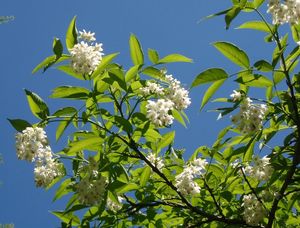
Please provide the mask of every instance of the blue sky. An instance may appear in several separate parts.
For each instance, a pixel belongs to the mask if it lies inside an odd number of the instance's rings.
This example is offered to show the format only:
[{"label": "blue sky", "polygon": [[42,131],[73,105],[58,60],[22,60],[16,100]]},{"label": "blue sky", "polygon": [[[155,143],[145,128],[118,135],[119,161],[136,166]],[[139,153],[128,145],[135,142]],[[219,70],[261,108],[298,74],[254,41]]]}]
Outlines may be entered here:
[{"label": "blue sky", "polygon": [[[17,159],[15,151],[15,131],[9,124],[6,118],[21,118],[33,123],[37,121],[29,111],[23,88],[28,89],[37,93],[47,102],[51,110],[55,110],[65,104],[57,100],[48,99],[51,89],[59,85],[66,84],[72,85],[78,82],[52,68],[44,74],[39,73],[32,76],[31,71],[42,59],[51,54],[52,38],[57,37],[64,41],[66,29],[73,16],[77,15],[77,28],[95,31],[98,42],[103,42],[104,53],[122,52],[116,61],[128,68],[131,64],[128,43],[130,33],[134,33],[139,39],[145,52],[148,48],[157,49],[161,56],[173,53],[181,53],[193,59],[194,64],[180,63],[170,65],[168,72],[178,78],[188,87],[199,72],[210,67],[223,67],[233,74],[238,69],[216,51],[210,43],[221,40],[235,43],[248,52],[252,60],[264,57],[264,53],[270,51],[273,45],[261,46],[263,35],[259,33],[232,29],[241,23],[240,19],[235,21],[230,31],[225,30],[223,16],[198,23],[200,19],[212,13],[225,9],[231,4],[229,0],[191,0],[187,1],[177,0],[112,0],[108,1],[92,0],[83,1],[75,0],[56,0],[48,1],[28,0],[24,1],[16,0],[10,0],[1,2],[1,15],[15,15],[15,20],[6,24],[0,25],[0,63],[0,100],[1,108],[0,119],[1,153],[5,163],[0,166],[0,180],[2,184],[0,188],[0,224],[14,223],[16,227],[59,227],[59,220],[49,213],[49,210],[64,209],[64,200],[52,203],[55,188],[47,191],[35,187],[33,179],[33,165]],[[193,152],[199,145],[211,145],[216,137],[217,132],[224,126],[229,123],[228,120],[215,121],[218,114],[199,110],[201,99],[206,87],[198,87],[191,92],[192,105],[187,112],[191,122],[187,129],[177,125],[173,126],[177,130],[176,137],[176,145],[180,148],[187,148],[187,155]],[[46,129],[53,150],[59,151],[63,145],[55,142],[55,126]],[[237,85],[228,83],[220,92],[224,97],[229,95]]]}]

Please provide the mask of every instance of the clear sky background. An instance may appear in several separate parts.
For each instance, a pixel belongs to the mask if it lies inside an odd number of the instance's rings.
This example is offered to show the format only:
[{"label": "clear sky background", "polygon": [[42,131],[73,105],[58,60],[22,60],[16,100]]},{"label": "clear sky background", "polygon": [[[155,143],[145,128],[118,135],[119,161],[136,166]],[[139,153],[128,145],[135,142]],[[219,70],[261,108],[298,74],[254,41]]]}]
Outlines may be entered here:
[{"label": "clear sky background", "polygon": [[[51,69],[44,74],[31,74],[32,69],[43,59],[52,54],[52,41],[54,37],[61,38],[64,43],[66,29],[73,16],[77,15],[77,26],[80,30],[84,29],[94,31],[98,42],[103,42],[104,53],[122,52],[116,60],[127,69],[131,66],[128,41],[131,32],[139,38],[145,53],[149,47],[158,50],[161,56],[173,53],[180,53],[194,59],[194,64],[180,63],[170,65],[168,73],[181,80],[183,84],[189,87],[196,75],[205,69],[211,67],[224,67],[228,72],[233,73],[238,69],[222,56],[210,43],[222,40],[235,43],[248,52],[251,60],[263,58],[271,50],[272,45],[263,45],[263,33],[233,29],[243,22],[237,19],[229,31],[226,31],[223,16],[198,23],[199,19],[224,9],[231,5],[231,0],[112,0],[106,1],[102,0],[53,0],[49,1],[33,0],[10,0],[0,2],[0,15],[14,15],[16,20],[0,25],[0,103],[1,107],[0,118],[0,134],[1,152],[4,162],[0,168],[0,224],[14,223],[16,228],[60,227],[60,222],[56,217],[49,213],[50,210],[64,209],[65,200],[52,203],[54,191],[58,186],[48,191],[36,188],[33,179],[33,165],[17,159],[15,151],[15,131],[9,124],[6,118],[21,118],[33,123],[37,121],[30,111],[25,97],[24,88],[37,93],[45,100],[52,111],[66,104],[59,101],[48,99],[51,89],[60,85],[70,85],[79,84],[73,78],[62,74],[55,69]],[[177,124],[173,127],[177,130],[176,137],[176,147],[187,149],[185,158],[189,156],[199,145],[211,145],[216,138],[218,130],[230,123],[228,119],[216,121],[218,114],[199,110],[203,93],[207,87],[198,87],[191,91],[192,104],[187,112],[190,118],[190,123],[187,129]],[[53,150],[58,151],[63,147],[63,143],[55,143],[55,125],[46,129]],[[229,96],[237,84],[227,83],[220,93],[225,97]],[[216,106],[208,105],[206,110]]]}]

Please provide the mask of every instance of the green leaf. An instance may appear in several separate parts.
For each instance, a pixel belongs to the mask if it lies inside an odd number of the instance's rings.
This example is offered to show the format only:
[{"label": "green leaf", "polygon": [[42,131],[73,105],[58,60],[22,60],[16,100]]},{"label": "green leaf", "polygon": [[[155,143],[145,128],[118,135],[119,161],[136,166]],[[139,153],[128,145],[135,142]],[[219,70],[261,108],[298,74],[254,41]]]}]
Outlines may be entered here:
[{"label": "green leaf", "polygon": [[159,142],[157,147],[160,149],[162,149],[168,146],[174,141],[175,135],[175,131],[170,131],[172,132],[169,132],[162,136],[163,137],[159,140],[161,141]]},{"label": "green leaf", "polygon": [[235,17],[239,14],[241,10],[240,6],[234,6],[226,13],[225,17],[226,27],[226,29],[228,29],[231,23]]},{"label": "green leaf", "polygon": [[172,115],[174,118],[175,119],[186,128],[187,126],[183,117],[182,116],[180,112],[175,109],[172,110]]},{"label": "green leaf", "polygon": [[250,62],[248,57],[246,53],[242,50],[233,44],[226,42],[215,42],[213,45],[226,57],[234,63],[242,67],[247,69],[250,68]]},{"label": "green leaf", "polygon": [[94,136],[89,138],[77,141],[70,143],[70,147],[67,152],[68,155],[75,155],[77,151],[78,152],[82,150],[89,149],[90,146],[100,146],[102,144],[103,140],[103,139],[99,137]]},{"label": "green leaf", "polygon": [[140,66],[141,65],[136,65],[132,67],[126,72],[125,77],[125,81],[128,82],[135,78],[139,70]]},{"label": "green leaf", "polygon": [[256,74],[247,73],[243,73],[239,75],[238,79],[234,80],[237,82],[248,86],[259,87],[266,87],[273,86],[273,82],[269,79],[266,77],[262,75]]},{"label": "green leaf", "polygon": [[254,65],[254,67],[263,72],[268,72],[273,71],[273,66],[268,62],[264,60],[261,60],[257,61]]},{"label": "green leaf", "polygon": [[60,98],[77,99],[86,99],[89,97],[90,91],[86,89],[81,87],[67,86],[62,86],[55,88],[52,92],[52,93],[50,97],[53,98]]},{"label": "green leaf", "polygon": [[246,22],[239,26],[238,29],[249,29],[261,31],[268,33],[272,32],[274,29],[274,27],[273,26],[262,21],[250,21]]},{"label": "green leaf", "polygon": [[62,56],[63,52],[63,46],[60,40],[61,39],[55,38],[54,37],[53,44],[53,51],[57,58],[60,58],[58,57]]},{"label": "green leaf", "polygon": [[144,167],[140,178],[140,186],[143,187],[146,185],[148,180],[149,180],[151,172],[151,168],[149,166],[145,166],[147,167]]},{"label": "green leaf", "polygon": [[121,194],[126,193],[130,191],[139,189],[140,187],[140,186],[134,183],[131,183],[127,184],[121,187],[116,189],[116,193]]},{"label": "green leaf", "polygon": [[57,63],[61,62],[70,58],[68,55],[64,55],[64,54],[59,58],[55,55],[50,56],[45,59],[40,63],[33,69],[32,74],[33,74],[40,70],[41,69],[43,69],[43,73],[44,72],[51,66],[56,63]]},{"label": "green leaf", "polygon": [[72,226],[79,226],[80,224],[80,219],[72,213],[68,213],[67,215],[64,211],[52,211],[54,212],[50,212],[64,222],[71,225]]},{"label": "green leaf", "polygon": [[140,44],[137,38],[134,34],[131,34],[129,42],[130,48],[131,59],[132,59],[134,65],[142,65],[144,62],[144,57],[142,49]]},{"label": "green leaf", "polygon": [[10,123],[17,131],[21,132],[27,128],[28,127],[32,127],[32,125],[25,120],[21,119],[7,119]]},{"label": "green leaf", "polygon": [[174,53],[176,54],[171,54],[164,57],[157,62],[160,63],[165,63],[180,62],[189,62],[191,63],[192,61],[193,60],[182,55],[178,54]]},{"label": "green leaf", "polygon": [[60,121],[60,122],[56,130],[56,141],[58,141],[61,137],[63,134],[65,130],[71,122],[72,122],[73,118],[65,118],[61,120]]},{"label": "green leaf", "polygon": [[117,126],[121,129],[127,132],[128,133],[132,133],[133,130],[131,124],[128,120],[123,118],[119,116],[114,116],[114,121],[113,121],[116,125]]},{"label": "green leaf", "polygon": [[246,147],[246,151],[243,157],[243,162],[247,162],[252,160],[253,153],[254,151],[254,147],[256,142],[255,139],[257,137],[253,137],[249,142]]},{"label": "green leaf", "polygon": [[260,7],[265,0],[254,0],[253,3],[256,9]]},{"label": "green leaf", "polygon": [[205,105],[214,94],[223,84],[226,80],[227,79],[223,79],[221,80],[215,81],[206,91],[204,95],[202,101],[200,110],[201,108],[202,110]]},{"label": "green leaf", "polygon": [[143,69],[142,72],[144,74],[156,79],[161,79],[163,75],[163,74],[159,69],[152,67],[147,67]]},{"label": "green leaf", "polygon": [[71,193],[71,189],[67,189],[72,182],[71,179],[66,179],[66,180],[62,182],[57,190],[56,189],[55,195],[53,199],[53,202],[65,195],[69,193],[70,191]]},{"label": "green leaf", "polygon": [[32,113],[38,118],[41,119],[45,119],[48,115],[49,117],[49,110],[45,102],[36,94],[30,91],[25,89],[25,91],[28,103]]},{"label": "green leaf", "polygon": [[83,78],[85,77],[81,74],[76,73],[70,65],[60,65],[62,66],[58,66],[57,69],[71,76],[81,80],[86,80],[86,78]]},{"label": "green leaf", "polygon": [[223,69],[219,68],[211,68],[209,69],[208,69],[199,74],[194,80],[191,87],[193,88],[194,87],[199,86],[197,85],[213,82],[220,80],[229,78],[228,77],[228,75]]},{"label": "green leaf", "polygon": [[153,49],[150,49],[149,47],[148,52],[148,57],[150,61],[154,64],[157,64],[159,60],[159,55],[157,51]]},{"label": "green leaf", "polygon": [[74,107],[66,107],[62,108],[58,110],[54,113],[53,112],[53,116],[59,116],[57,117],[69,114],[73,114],[78,112],[77,111]]},{"label": "green leaf", "polygon": [[112,53],[114,54],[107,55],[102,58],[101,62],[96,69],[92,74],[91,77],[92,79],[96,77],[97,76],[102,73],[102,72],[111,62],[118,54],[119,56],[119,53]]},{"label": "green leaf", "polygon": [[68,30],[67,28],[66,39],[66,44],[67,48],[69,51],[70,53],[70,51],[74,46],[77,42],[77,38],[76,23],[76,16],[74,16],[69,25]]}]

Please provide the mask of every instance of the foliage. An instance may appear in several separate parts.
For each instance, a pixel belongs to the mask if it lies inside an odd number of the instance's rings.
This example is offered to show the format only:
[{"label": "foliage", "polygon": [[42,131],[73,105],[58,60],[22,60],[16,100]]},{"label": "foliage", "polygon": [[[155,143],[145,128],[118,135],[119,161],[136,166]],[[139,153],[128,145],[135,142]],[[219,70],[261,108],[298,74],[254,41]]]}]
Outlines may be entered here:
[{"label": "foliage", "polygon": [[[57,122],[56,140],[64,136],[64,132],[69,129],[68,143],[64,149],[56,154],[58,162],[65,165],[63,175],[58,175],[48,187],[52,187],[56,183],[60,183],[53,200],[57,200],[69,194],[69,201],[64,210],[51,212],[62,221],[62,227],[129,227],[133,226],[164,227],[300,227],[299,209],[300,153],[299,75],[297,69],[300,52],[298,43],[299,26],[294,24],[290,25],[294,40],[288,39],[288,34],[281,34],[279,30],[282,25],[268,23],[260,10],[265,0],[232,0],[232,7],[208,17],[224,16],[227,30],[235,18],[243,14],[252,14],[257,16],[256,21],[246,21],[237,28],[261,31],[266,35],[265,42],[274,44],[275,48],[269,59],[263,59],[252,61],[246,52],[233,43],[222,41],[212,44],[222,55],[240,68],[239,72],[228,74],[226,70],[218,67],[208,69],[200,73],[194,80],[191,87],[195,88],[207,83],[211,84],[205,93],[201,105],[202,109],[225,82],[233,81],[239,88],[228,98],[218,98],[214,101],[224,102],[226,106],[216,109],[222,117],[231,113],[233,124],[220,131],[215,142],[211,147],[201,146],[194,152],[188,161],[183,160],[183,151],[172,147],[176,134],[169,126],[171,122],[157,124],[152,121],[149,109],[149,100],[159,100],[163,96],[172,97],[172,90],[168,90],[170,85],[186,94],[185,90],[166,76],[165,69],[170,62],[191,62],[191,59],[179,54],[171,54],[161,58],[156,50],[149,48],[146,56],[137,37],[132,33],[129,40],[130,52],[133,66],[126,70],[114,61],[118,53],[105,55],[93,71],[80,74],[73,69],[72,51],[82,35],[77,33],[76,18],[72,20],[66,34],[66,46],[69,53],[65,54],[61,41],[55,37],[53,44],[53,55],[42,61],[33,71],[45,70],[55,66],[59,70],[83,82],[81,87],[66,85],[55,88],[50,97],[57,99],[66,99],[78,101],[78,106],[51,111],[43,99],[33,92],[25,90],[29,106],[33,114],[40,121],[32,125],[22,119],[13,119],[9,120],[15,129],[20,132],[29,127],[43,127]],[[182,108],[170,108],[164,112],[185,126],[188,120]],[[258,88],[266,93],[264,98],[249,97]],[[84,87],[86,80],[90,85]]]}]

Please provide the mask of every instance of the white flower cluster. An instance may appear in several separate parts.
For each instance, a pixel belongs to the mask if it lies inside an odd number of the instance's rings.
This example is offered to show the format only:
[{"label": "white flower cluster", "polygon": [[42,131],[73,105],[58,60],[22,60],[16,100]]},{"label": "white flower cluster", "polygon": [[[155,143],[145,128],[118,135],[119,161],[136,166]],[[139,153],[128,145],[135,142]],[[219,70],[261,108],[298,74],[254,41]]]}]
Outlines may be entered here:
[{"label": "white flower cluster", "polygon": [[181,83],[171,75],[166,75],[166,79],[169,83],[169,88],[167,91],[167,98],[171,100],[174,104],[174,108],[181,110],[185,109],[191,104],[191,100],[189,97],[189,93],[185,88],[181,87]]},{"label": "white flower cluster", "polygon": [[150,161],[152,165],[156,167],[160,170],[164,167],[164,163],[162,158],[158,157],[153,153],[149,153],[146,157],[148,161],[149,160]]},{"label": "white flower cluster", "polygon": [[82,41],[74,45],[74,47],[70,50],[71,58],[71,65],[75,72],[81,74],[90,74],[96,69],[100,62],[101,62],[103,53],[101,52],[103,51],[102,47],[102,43],[94,43],[92,42],[96,40],[93,33],[84,31],[78,33],[80,33],[80,34],[79,38],[83,40]]},{"label": "white flower cluster", "polygon": [[233,92],[230,96],[234,102],[241,100],[242,96],[241,92],[239,92],[235,90],[233,90]]},{"label": "white flower cluster", "polygon": [[249,165],[248,164],[245,168],[245,172],[252,177],[258,180],[263,181],[267,181],[270,177],[272,175],[273,169],[270,164],[269,162],[270,158],[268,158],[265,156],[261,158],[259,156],[255,156],[253,159],[254,164],[253,166]]},{"label": "white flower cluster", "polygon": [[146,106],[147,110],[147,117],[155,126],[159,127],[164,126],[171,125],[173,122],[174,117],[170,114],[169,113],[173,108],[174,104],[171,100],[163,99],[159,99],[156,101],[148,100],[148,102]]},{"label": "white flower cluster", "polygon": [[159,95],[164,95],[164,88],[160,85],[154,82],[147,81],[146,84],[146,86],[141,88],[142,89],[140,89],[143,96],[147,96],[152,94]]},{"label": "white flower cluster", "polygon": [[140,89],[141,93],[145,96],[152,94],[163,97],[155,101],[148,100],[148,104],[146,105],[147,111],[147,118],[151,120],[151,121],[156,127],[160,127],[170,125],[174,122],[173,121],[174,117],[170,114],[173,109],[181,110],[186,109],[191,103],[189,96],[189,92],[185,88],[181,87],[181,83],[176,79],[174,79],[172,75],[166,75],[165,78],[169,86],[166,89],[157,83],[151,82],[147,82],[145,87]]},{"label": "white flower cluster", "polygon": [[194,178],[199,177],[203,172],[207,164],[206,160],[200,158],[195,160],[190,164],[189,164],[184,168],[183,172],[176,176],[175,179],[176,183],[175,185],[178,189],[178,191],[182,193],[184,195],[194,195],[200,193],[200,188],[198,184],[194,181]]},{"label": "white flower cluster", "polygon": [[89,159],[90,162],[88,166],[81,167],[82,172],[84,169],[86,172],[85,176],[81,178],[81,180],[76,185],[76,189],[78,194],[78,198],[79,202],[85,205],[95,205],[101,203],[107,184],[107,179],[101,175],[98,171],[98,166],[96,162],[92,159]]},{"label": "white flower cluster", "polygon": [[53,154],[51,148],[48,144],[47,136],[43,128],[35,127],[36,128],[31,127],[27,127],[22,133],[16,133],[16,143],[17,153],[18,159],[22,160],[26,160],[32,162],[36,161],[34,172],[35,178],[35,182],[37,187],[47,187],[52,181],[55,177],[62,175],[60,168],[60,164],[53,158]]},{"label": "white flower cluster", "polygon": [[283,3],[282,4],[280,0],[270,0],[268,6],[268,13],[272,14],[273,20],[273,24],[282,24],[287,23],[298,24],[300,19],[300,0],[287,0]]},{"label": "white flower cluster", "polygon": [[267,106],[263,104],[253,104],[251,99],[247,97],[242,100],[240,108],[240,112],[236,115],[232,117],[232,121],[237,127],[243,135],[244,134],[251,133],[261,129],[263,121],[264,118],[267,112]]},{"label": "white flower cluster", "polygon": [[245,222],[249,225],[257,226],[262,221],[264,217],[266,212],[261,203],[259,202],[254,194],[249,194],[251,195],[244,195],[243,198],[244,214],[244,218]]},{"label": "white flower cluster", "polygon": [[37,128],[27,127],[26,129],[21,132],[23,133],[17,133],[16,136],[16,146],[18,159],[22,160],[26,160],[32,162],[34,161],[37,154],[41,153],[42,151],[48,143],[47,137],[45,132],[43,128],[35,127]]},{"label": "white flower cluster", "polygon": [[121,203],[124,199],[123,197],[119,196],[116,198],[118,199],[118,203],[117,203],[113,201],[109,198],[107,198],[107,205],[108,209],[115,212],[121,209],[122,207]]}]

